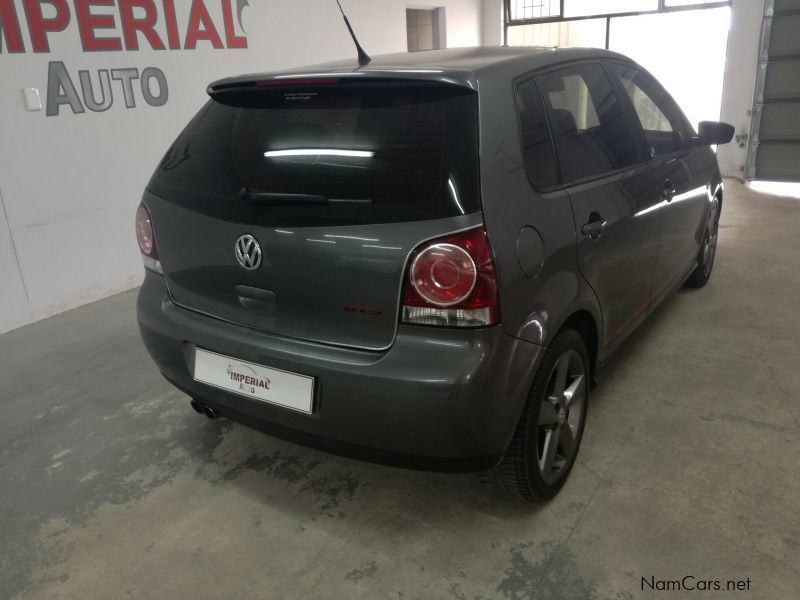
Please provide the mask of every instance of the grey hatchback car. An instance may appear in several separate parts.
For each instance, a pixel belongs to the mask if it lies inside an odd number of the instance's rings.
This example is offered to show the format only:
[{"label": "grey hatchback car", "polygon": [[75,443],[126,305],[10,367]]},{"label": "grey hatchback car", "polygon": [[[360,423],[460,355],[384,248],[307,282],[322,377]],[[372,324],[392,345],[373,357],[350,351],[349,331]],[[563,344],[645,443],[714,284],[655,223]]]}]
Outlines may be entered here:
[{"label": "grey hatchback car", "polygon": [[528,500],[546,500],[557,494],[573,466],[584,429],[589,391],[613,351],[669,294],[683,285],[704,286],[713,266],[723,193],[716,157],[710,146],[730,141],[734,130],[723,123],[703,122],[697,133],[668,93],[646,71],[624,56],[601,50],[478,48],[380,56],[364,67],[344,62],[286,72],[228,78],[209,85],[210,99],[167,152],[148,185],[135,221],[146,274],[138,299],[138,319],[145,346],[166,378],[190,396],[193,409],[210,417],[223,416],[280,437],[346,455],[403,466],[446,471],[493,471],[504,490]]}]

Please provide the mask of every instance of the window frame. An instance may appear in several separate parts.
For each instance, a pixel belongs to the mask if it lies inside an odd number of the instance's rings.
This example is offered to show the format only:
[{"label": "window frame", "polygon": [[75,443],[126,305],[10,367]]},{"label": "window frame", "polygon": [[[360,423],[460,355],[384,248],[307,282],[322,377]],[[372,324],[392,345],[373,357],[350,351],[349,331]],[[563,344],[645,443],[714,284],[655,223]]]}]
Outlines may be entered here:
[{"label": "window frame", "polygon": [[[508,21],[514,23],[524,21],[539,21],[543,19],[563,18],[565,0],[558,0],[558,13],[551,13],[550,15],[537,17],[512,19],[511,16],[512,12],[512,3],[516,0],[504,0],[504,9],[507,5],[508,13]],[[550,0],[546,0],[544,1],[550,2]]]},{"label": "window frame", "polygon": [[[593,182],[601,179],[613,177],[625,172],[637,169],[660,160],[666,160],[690,152],[694,146],[692,142],[698,135],[682,109],[669,92],[651,73],[633,61],[613,58],[596,57],[584,59],[565,61],[527,72],[513,78],[511,82],[511,100],[513,104],[521,161],[526,178],[533,189],[540,193],[552,193]],[[636,141],[638,161],[636,164],[569,182],[564,181],[562,164],[552,127],[552,115],[538,82],[537,78],[543,75],[573,67],[593,64],[601,66],[616,93],[620,98]],[[686,145],[669,153],[651,157],[647,151],[647,140],[634,106],[618,75],[609,68],[611,63],[634,69],[652,79],[663,91],[668,100],[675,105],[687,131]],[[530,178],[524,166],[524,154],[522,121],[516,97],[518,87],[532,80],[544,109],[551,146],[555,159],[557,184],[544,187],[535,184]]]},{"label": "window frame", "polygon": [[[586,59],[566,61],[533,71],[527,73],[514,79],[513,83],[534,79],[539,96],[544,108],[557,168],[558,186],[545,190],[550,192],[569,188],[614,176],[636,169],[647,163],[649,159],[645,160],[645,139],[637,116],[630,102],[624,89],[620,89],[622,85],[612,75],[606,65],[606,59],[599,57]],[[537,79],[541,76],[571,68],[591,65],[596,65],[600,67],[608,79],[611,86],[617,96],[621,96],[620,103],[634,135],[638,161],[634,164],[567,182],[564,180],[562,163],[552,126],[553,117],[549,103],[545,100],[544,95]],[[524,151],[521,136],[522,131],[520,123],[518,131],[521,155]],[[519,123],[519,117],[515,94],[512,96],[517,112],[517,119]],[[625,61],[617,61],[627,65],[634,65]],[[517,87],[513,87],[514,93]]]},{"label": "window frame", "polygon": [[672,6],[666,6],[666,0],[658,0],[658,7],[654,10],[605,13],[600,12],[596,14],[564,17],[564,0],[561,0],[559,14],[545,17],[526,19],[511,19],[511,0],[503,0],[503,45],[508,45],[508,27],[525,25],[575,21],[589,19],[606,19],[606,41],[605,48],[609,49],[609,41],[611,20],[615,18],[655,14],[696,10],[713,9],[732,5],[732,0],[716,0],[712,2]]}]

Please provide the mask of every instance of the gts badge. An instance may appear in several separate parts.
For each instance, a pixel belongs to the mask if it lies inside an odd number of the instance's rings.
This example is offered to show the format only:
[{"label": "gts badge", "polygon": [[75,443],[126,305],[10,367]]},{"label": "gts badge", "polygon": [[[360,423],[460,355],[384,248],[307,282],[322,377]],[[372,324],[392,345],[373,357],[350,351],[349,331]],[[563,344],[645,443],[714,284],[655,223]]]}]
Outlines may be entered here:
[{"label": "gts badge", "polygon": [[383,310],[379,308],[361,306],[349,305],[344,305],[344,310],[351,313],[358,313],[367,315],[378,316],[382,315]]}]

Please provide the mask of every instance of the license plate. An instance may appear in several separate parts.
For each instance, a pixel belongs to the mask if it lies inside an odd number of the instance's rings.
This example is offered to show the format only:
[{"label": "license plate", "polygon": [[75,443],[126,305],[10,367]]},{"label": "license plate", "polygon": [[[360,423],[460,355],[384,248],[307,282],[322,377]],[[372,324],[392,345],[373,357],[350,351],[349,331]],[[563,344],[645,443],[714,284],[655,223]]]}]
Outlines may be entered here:
[{"label": "license plate", "polygon": [[197,348],[195,354],[194,379],[199,382],[244,396],[306,413],[312,413],[314,378],[280,370],[222,355]]}]

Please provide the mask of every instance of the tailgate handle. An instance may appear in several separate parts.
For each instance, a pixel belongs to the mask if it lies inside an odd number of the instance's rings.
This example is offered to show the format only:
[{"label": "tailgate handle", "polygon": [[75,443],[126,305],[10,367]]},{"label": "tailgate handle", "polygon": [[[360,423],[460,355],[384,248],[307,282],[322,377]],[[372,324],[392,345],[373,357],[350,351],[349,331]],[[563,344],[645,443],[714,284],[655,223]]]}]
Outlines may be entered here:
[{"label": "tailgate handle", "polygon": [[235,289],[237,297],[241,305],[246,309],[270,314],[274,312],[277,302],[277,298],[274,292],[268,290],[241,285],[237,285]]}]

